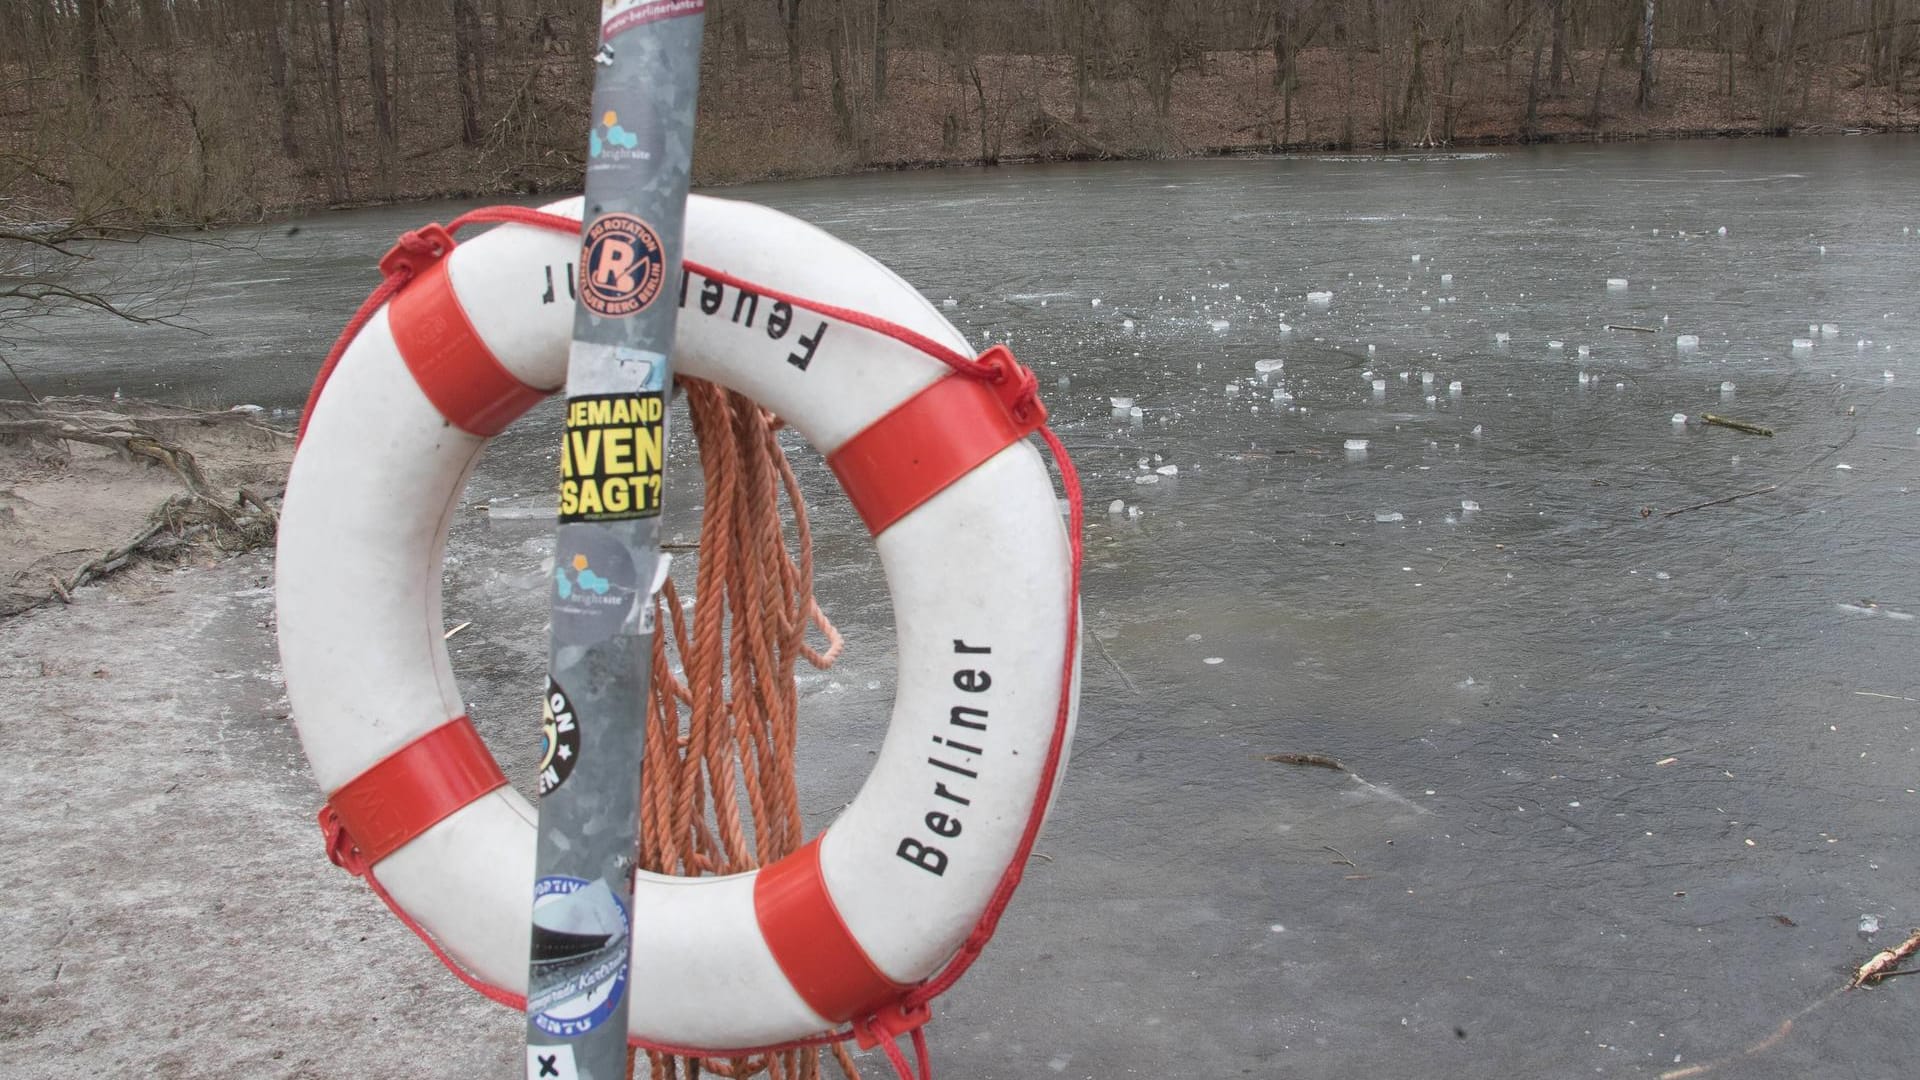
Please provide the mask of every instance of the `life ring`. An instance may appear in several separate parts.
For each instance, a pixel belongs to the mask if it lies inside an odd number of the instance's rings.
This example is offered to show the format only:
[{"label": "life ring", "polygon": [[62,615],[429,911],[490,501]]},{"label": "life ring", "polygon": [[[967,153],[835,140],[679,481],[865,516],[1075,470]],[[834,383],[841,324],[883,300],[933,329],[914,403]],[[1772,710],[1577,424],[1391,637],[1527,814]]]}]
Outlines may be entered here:
[{"label": "life ring", "polygon": [[[687,1050],[744,1050],[806,1041],[907,1001],[958,952],[976,951],[1016,882],[1065,761],[1077,704],[1078,547],[1064,529],[1046,462],[1025,436],[1040,423],[1030,375],[999,348],[968,374],[955,374],[967,340],[910,286],[858,249],[770,208],[696,196],[688,204],[683,277],[674,369],[737,389],[775,412],[823,452],[874,535],[895,608],[899,667],[892,721],[868,782],[832,826],[798,852],[755,873],[693,880],[638,873],[634,892],[631,1036],[642,1045]],[[412,235],[381,264],[407,284],[371,314],[315,389],[283,506],[277,569],[279,639],[292,714],[316,778],[330,799],[321,817],[335,861],[365,875],[458,973],[509,1001],[526,989],[536,811],[507,784],[470,723],[443,644],[440,585],[443,548],[462,487],[489,438],[565,380],[581,202],[576,198],[521,217],[570,218],[569,232],[509,222],[457,247],[437,225]]]}]

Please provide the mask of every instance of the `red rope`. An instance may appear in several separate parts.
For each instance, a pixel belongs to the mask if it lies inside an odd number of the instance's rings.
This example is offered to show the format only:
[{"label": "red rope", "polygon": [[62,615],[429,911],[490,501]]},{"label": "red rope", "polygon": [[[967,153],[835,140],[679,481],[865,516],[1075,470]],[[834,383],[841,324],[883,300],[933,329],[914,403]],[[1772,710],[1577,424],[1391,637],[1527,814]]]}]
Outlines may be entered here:
[{"label": "red rope", "polygon": [[[970,935],[945,967],[896,1005],[849,1028],[775,1046],[725,1049],[744,1056],[829,1044],[858,1036],[863,1045],[879,1044],[901,1080],[914,1080],[916,1073],[897,1044],[899,1035],[910,1035],[920,1080],[933,1080],[924,1031],[928,1003],[956,983],[984,951],[1022,878],[1051,800],[1066,739],[1079,626],[1083,519],[1082,494],[1076,469],[1064,446],[1048,426],[1038,430],[1056,463],[1069,507],[1071,572],[1067,604],[1068,617],[1059,702],[1039,788],[1018,848]],[[301,437],[326,384],[349,344],[375,313],[426,264],[452,252],[452,233],[472,223],[513,223],[574,234],[581,226],[575,218],[522,207],[489,207],[463,214],[444,229],[435,224],[405,234],[381,262],[383,281],[354,314],[323,363],[307,401],[299,429]],[[893,339],[942,362],[963,375],[998,382],[1016,373],[965,355],[921,333],[873,315],[783,292],[689,261],[685,267],[709,279],[809,310]],[[525,998],[489,984],[467,971],[391,898],[368,866],[359,871],[379,898],[461,981],[496,1003],[524,1012]],[[654,1044],[631,1038],[632,1045],[663,1053],[697,1056],[713,1051]]]}]

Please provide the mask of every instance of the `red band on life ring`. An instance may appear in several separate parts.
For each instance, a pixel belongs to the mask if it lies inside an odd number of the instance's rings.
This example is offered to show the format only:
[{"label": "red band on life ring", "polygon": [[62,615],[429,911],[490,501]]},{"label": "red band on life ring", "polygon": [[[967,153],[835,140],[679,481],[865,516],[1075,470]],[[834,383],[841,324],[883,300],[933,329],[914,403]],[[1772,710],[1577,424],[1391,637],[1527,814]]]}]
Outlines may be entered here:
[{"label": "red band on life ring", "polygon": [[803,848],[758,870],[753,891],[758,924],[777,963],[801,998],[819,1015],[835,1023],[867,1015],[901,995],[910,986],[893,981],[875,965],[841,917],[827,889],[820,863],[819,836]]},{"label": "red band on life ring", "polygon": [[498,361],[473,327],[452,286],[445,260],[441,260],[422,270],[395,295],[389,306],[389,323],[396,345],[420,389],[445,419],[468,434],[489,438],[498,434],[550,392],[523,384]]},{"label": "red band on life ring", "polygon": [[329,853],[335,862],[357,874],[376,864],[461,808],[508,782],[467,716],[461,716],[431,731],[398,750],[333,792],[321,814],[322,827],[329,831]]},{"label": "red band on life ring", "polygon": [[904,402],[847,441],[826,460],[873,535],[877,535],[1002,450],[1039,429],[1046,415],[1036,396],[1034,376],[1003,346],[995,346],[979,359],[1001,373],[991,381],[957,374],[945,376]]}]

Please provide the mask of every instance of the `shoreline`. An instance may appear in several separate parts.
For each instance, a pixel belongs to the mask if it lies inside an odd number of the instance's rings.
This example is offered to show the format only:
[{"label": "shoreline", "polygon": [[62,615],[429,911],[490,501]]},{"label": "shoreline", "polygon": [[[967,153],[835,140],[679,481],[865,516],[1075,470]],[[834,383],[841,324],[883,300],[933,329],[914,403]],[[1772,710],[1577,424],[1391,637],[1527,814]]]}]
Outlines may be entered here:
[{"label": "shoreline", "polygon": [[[1446,145],[1360,144],[1344,147],[1332,140],[1211,145],[1176,154],[1142,148],[1103,152],[1083,150],[1006,154],[992,160],[956,157],[908,158],[867,162],[846,168],[809,169],[772,169],[759,173],[695,181],[695,191],[716,191],[757,184],[914,172],[1071,164],[1197,161],[1238,158],[1278,158],[1313,155],[1375,156],[1379,155],[1442,156],[1465,151],[1551,145],[1590,145],[1725,140],[1899,136],[1920,134],[1920,123],[1843,125],[1817,124],[1771,129],[1739,127],[1679,128],[1642,131],[1571,131],[1458,136]],[[181,228],[197,229],[280,224],[313,215],[447,201],[569,197],[582,193],[579,184],[544,186],[524,184],[510,187],[441,189],[432,192],[339,201],[316,201],[291,204],[257,217],[224,219]]]}]

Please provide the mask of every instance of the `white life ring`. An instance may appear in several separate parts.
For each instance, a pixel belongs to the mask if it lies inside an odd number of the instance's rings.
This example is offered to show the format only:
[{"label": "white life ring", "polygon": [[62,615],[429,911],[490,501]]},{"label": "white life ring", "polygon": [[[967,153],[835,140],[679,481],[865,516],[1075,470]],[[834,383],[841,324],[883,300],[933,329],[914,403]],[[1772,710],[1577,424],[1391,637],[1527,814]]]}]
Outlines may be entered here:
[{"label": "white life ring", "polygon": [[[675,370],[739,390],[786,419],[835,465],[850,490],[874,530],[896,614],[899,672],[891,725],[866,786],[820,839],[758,873],[691,880],[639,873],[634,895],[631,1035],[646,1045],[713,1051],[771,1046],[818,1036],[900,997],[951,958],[1010,887],[1065,757],[1078,695],[1074,559],[1045,462],[989,388],[928,355],[928,347],[971,355],[965,339],[906,283],[856,248],[764,206],[693,196],[688,208]],[[337,829],[334,854],[352,869],[378,862],[377,888],[474,979],[516,995],[526,989],[536,810],[505,782],[473,732],[443,644],[440,578],[445,539],[465,481],[490,436],[563,381],[574,309],[567,286],[579,235],[507,223],[457,247],[430,239],[417,276],[357,332],[310,413],[285,500],[278,550],[278,629],[292,715]],[[977,463],[930,461],[958,475],[936,491],[893,474],[970,440],[996,439]],[[905,331],[890,337],[860,323],[855,311]],[[546,209],[579,220],[576,198]]]}]

